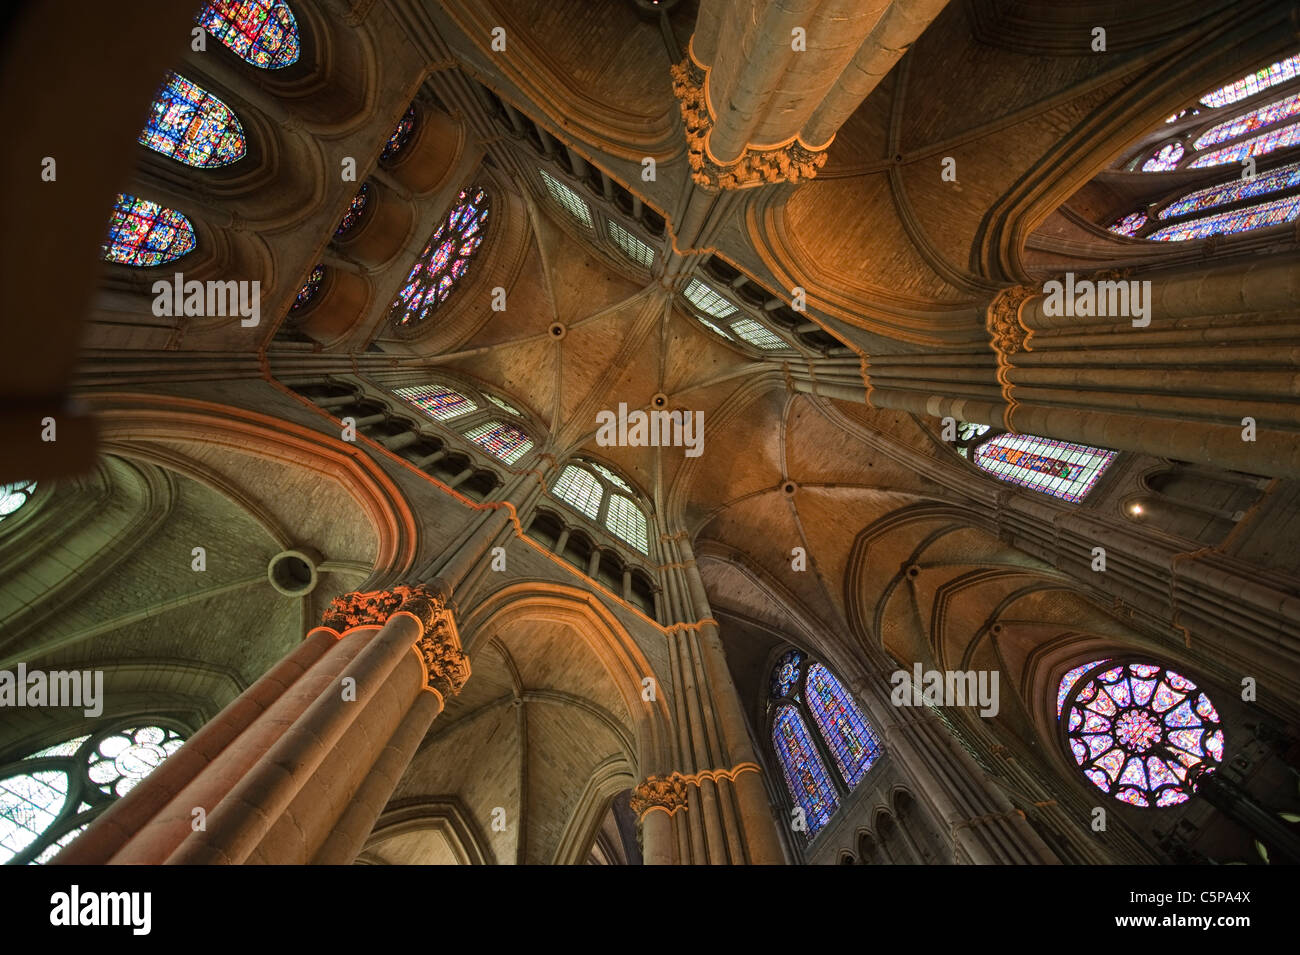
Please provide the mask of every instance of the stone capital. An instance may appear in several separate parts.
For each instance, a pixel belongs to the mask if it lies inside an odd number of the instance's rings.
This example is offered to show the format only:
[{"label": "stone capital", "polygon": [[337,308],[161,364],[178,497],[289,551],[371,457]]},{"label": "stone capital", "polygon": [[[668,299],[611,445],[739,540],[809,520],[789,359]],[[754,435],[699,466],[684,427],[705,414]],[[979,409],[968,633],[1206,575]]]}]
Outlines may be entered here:
[{"label": "stone capital", "polygon": [[340,632],[359,626],[382,626],[392,614],[401,610],[412,614],[418,618],[427,630],[433,627],[436,620],[446,612],[445,600],[441,594],[421,586],[399,585],[389,590],[365,592],[351,592],[334,598],[322,618],[323,625]]},{"label": "stone capital", "polygon": [[653,809],[661,809],[670,814],[687,806],[687,780],[679,773],[674,772],[670,775],[652,775],[634,789],[630,802],[631,809],[640,818]]},{"label": "stone capital", "polygon": [[426,671],[426,688],[445,698],[458,695],[471,673],[470,661],[462,650],[449,615],[444,615],[437,620],[432,627],[427,628],[414,647]]},{"label": "stone capital", "polygon": [[709,111],[704,90],[705,72],[689,55],[682,62],[670,68],[673,91],[678,100],[685,128],[692,178],[698,185],[717,190],[734,190],[781,182],[796,183],[814,178],[827,159],[825,151],[810,149],[798,140],[773,148],[753,149],[746,147],[735,161],[725,164],[715,161],[708,150],[708,137],[714,123]]}]

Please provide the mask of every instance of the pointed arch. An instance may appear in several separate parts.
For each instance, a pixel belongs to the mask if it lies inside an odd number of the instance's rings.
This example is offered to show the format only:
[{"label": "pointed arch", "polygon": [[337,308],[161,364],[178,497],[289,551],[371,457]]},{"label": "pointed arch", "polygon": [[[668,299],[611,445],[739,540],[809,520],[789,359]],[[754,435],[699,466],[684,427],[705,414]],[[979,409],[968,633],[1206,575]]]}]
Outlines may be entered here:
[{"label": "pointed arch", "polygon": [[140,144],[181,163],[201,168],[214,168],[228,165],[241,159],[247,153],[247,140],[242,126],[233,112],[221,99],[197,84],[174,72],[168,74],[150,109],[149,118],[139,137]]},{"label": "pointed arch", "polygon": [[118,194],[110,217],[107,237],[101,248],[101,257],[106,261],[136,267],[151,267],[176,261],[193,250],[197,243],[194,227],[188,218],[180,212],[129,194]]},{"label": "pointed arch", "polygon": [[195,19],[205,30],[249,64],[264,69],[282,69],[297,63],[300,53],[300,39],[297,23],[287,3],[282,0],[210,0]]}]

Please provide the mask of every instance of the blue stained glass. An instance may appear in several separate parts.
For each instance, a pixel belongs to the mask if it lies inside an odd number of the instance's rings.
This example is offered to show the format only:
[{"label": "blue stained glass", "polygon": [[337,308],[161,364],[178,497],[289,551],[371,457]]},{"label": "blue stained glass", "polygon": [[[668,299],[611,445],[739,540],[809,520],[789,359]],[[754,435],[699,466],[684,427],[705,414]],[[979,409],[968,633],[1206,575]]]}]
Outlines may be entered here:
[{"label": "blue stained glass", "polygon": [[101,249],[101,256],[104,260],[131,266],[144,267],[155,266],[175,261],[194,249],[196,242],[195,232],[188,218],[178,211],[126,194],[119,194],[110,217],[108,235]]},{"label": "blue stained glass", "polygon": [[456,204],[435,231],[409,274],[407,281],[390,307],[390,319],[400,326],[413,326],[429,317],[437,307],[448,298],[461,278],[467,274],[470,265],[481,245],[489,211],[489,200],[486,191],[479,186],[460,192]]},{"label": "blue stained glass", "polygon": [[1300,196],[1294,195],[1198,219],[1184,221],[1157,230],[1144,237],[1149,240],[1160,241],[1184,241],[1203,238],[1218,234],[1235,234],[1292,221],[1300,216]]},{"label": "blue stained glass", "polygon": [[299,36],[295,19],[285,0],[210,0],[196,20],[213,36],[250,64],[265,69],[280,69],[291,65],[299,59]]},{"label": "blue stained glass", "polygon": [[770,687],[772,696],[777,697],[788,696],[798,681],[803,657],[798,650],[789,650],[778,661],[772,672]]},{"label": "blue stained glass", "polygon": [[401,152],[410,140],[414,132],[416,123],[416,112],[413,104],[408,109],[390,135],[379,159],[384,162],[390,162]]},{"label": "blue stained glass", "polygon": [[882,752],[880,744],[855,702],[836,678],[821,663],[809,666],[807,681],[808,705],[822,735],[833,755],[844,779],[850,788],[856,786]]},{"label": "blue stained glass", "polygon": [[838,806],[836,792],[828,777],[826,769],[809,736],[803,720],[791,705],[779,707],[773,722],[773,743],[780,760],[791,797],[804,812],[810,839],[828,822]]},{"label": "blue stained glass", "polygon": [[1175,218],[1205,209],[1267,194],[1300,185],[1300,163],[1293,163],[1258,175],[1252,180],[1235,179],[1230,182],[1194,191],[1166,205],[1157,214],[1160,219]]},{"label": "blue stained glass", "polygon": [[242,126],[227,105],[214,95],[176,73],[169,73],[151,107],[149,119],[139,138],[140,143],[164,155],[188,165],[204,168],[220,167],[237,161],[246,154],[246,139]]}]

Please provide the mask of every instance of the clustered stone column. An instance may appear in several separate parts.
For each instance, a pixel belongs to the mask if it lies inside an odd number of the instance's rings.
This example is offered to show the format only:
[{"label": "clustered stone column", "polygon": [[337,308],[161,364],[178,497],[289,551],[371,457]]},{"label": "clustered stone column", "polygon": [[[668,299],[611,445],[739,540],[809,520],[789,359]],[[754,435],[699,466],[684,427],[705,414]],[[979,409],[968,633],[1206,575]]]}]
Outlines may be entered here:
[{"label": "clustered stone column", "polygon": [[880,728],[886,749],[901,772],[912,780],[916,795],[929,809],[931,816],[946,825],[959,861],[977,864],[1050,864],[1059,861],[1023,815],[953,739],[926,707],[896,707],[888,704],[891,692],[889,676],[895,668],[879,648],[869,647],[868,654],[880,668],[867,693],[855,692],[854,697],[865,702],[872,722]]},{"label": "clustered stone column", "polygon": [[89,829],[57,857],[56,864],[124,864],[351,863],[447,696],[457,694],[471,673],[454,621],[442,595],[421,587],[400,586],[388,591],[349,594],[334,600],[321,627],[213,719],[153,773],[96,819]]},{"label": "clustered stone column", "polygon": [[687,864],[779,864],[785,859],[737,692],[730,674],[689,542],[683,536],[663,540],[667,564],[665,598],[669,620],[698,619],[698,623],[679,627],[668,633],[679,771],[650,777],[637,791],[646,862]]},{"label": "clustered stone column", "polygon": [[686,59],[673,69],[674,90],[681,103],[693,176],[700,185],[725,189],[782,181],[795,182],[814,177],[836,132],[948,0],[903,0],[865,5],[853,0],[704,0]]}]

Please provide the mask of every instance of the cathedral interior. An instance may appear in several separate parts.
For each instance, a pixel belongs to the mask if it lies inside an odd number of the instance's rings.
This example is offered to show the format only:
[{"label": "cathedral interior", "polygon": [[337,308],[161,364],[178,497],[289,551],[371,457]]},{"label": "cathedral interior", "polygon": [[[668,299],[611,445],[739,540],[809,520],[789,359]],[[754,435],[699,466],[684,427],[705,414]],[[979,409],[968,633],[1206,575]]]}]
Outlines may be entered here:
[{"label": "cathedral interior", "polygon": [[1248,864],[1300,862],[1300,6],[1277,0],[141,0],[127,4],[26,0],[3,12],[5,359],[0,435],[0,860],[8,864]]}]

